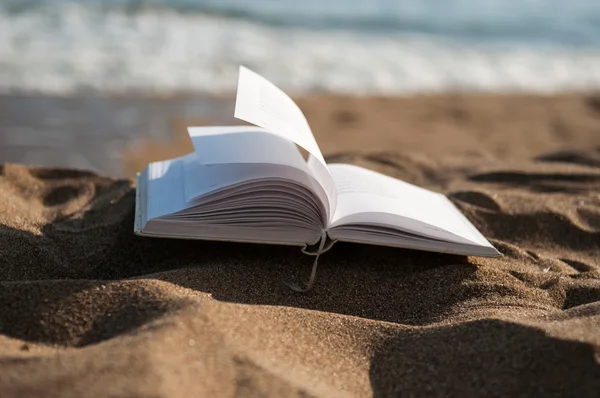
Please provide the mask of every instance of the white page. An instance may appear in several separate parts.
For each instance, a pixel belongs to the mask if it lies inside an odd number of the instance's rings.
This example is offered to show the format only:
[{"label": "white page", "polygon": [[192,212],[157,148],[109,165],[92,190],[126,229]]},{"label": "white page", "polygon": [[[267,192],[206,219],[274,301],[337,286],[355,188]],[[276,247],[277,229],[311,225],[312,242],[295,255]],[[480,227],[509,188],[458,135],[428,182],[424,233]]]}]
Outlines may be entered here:
[{"label": "white page", "polygon": [[417,233],[436,238],[477,245],[491,246],[448,200],[445,196],[360,167],[343,164],[331,164],[330,168],[338,190],[338,205],[330,228],[354,223],[380,225],[387,225],[393,227],[403,227]]},{"label": "white page", "polygon": [[327,194],[331,214],[336,206],[337,197],[334,183],[321,152],[307,121],[301,110],[289,96],[270,82],[259,75],[242,66],[241,65],[238,85],[235,112],[235,117],[266,129],[271,133],[286,139],[298,145],[310,153],[308,164],[314,176],[321,185]]},{"label": "white page", "polygon": [[296,146],[288,140],[272,134],[262,128],[253,126],[208,126],[206,127],[188,127],[188,131],[200,164],[206,165],[213,164],[252,163],[261,163],[285,165],[296,168],[310,174],[307,164]]},{"label": "white page", "polygon": [[[225,189],[229,190],[239,186],[253,187],[257,190],[261,188],[261,184],[269,183],[277,185],[280,189],[292,191],[298,188],[290,187],[291,182],[285,182],[288,180],[305,187],[312,194],[312,198],[306,197],[307,204],[312,203],[319,208],[322,216],[318,224],[324,228],[330,216],[327,207],[325,192],[311,175],[290,166],[259,163],[230,163],[202,165],[194,153],[192,156],[185,159],[183,167],[183,184],[184,200],[189,204],[196,199],[219,192]],[[297,207],[293,201],[288,204],[292,208]],[[257,185],[257,181],[262,182]]]},{"label": "white page", "polygon": [[311,190],[314,198],[318,198],[328,220],[330,216],[327,194],[321,184],[317,181],[296,145],[285,138],[273,134],[260,127],[252,126],[210,126],[206,127],[189,127],[188,131],[195,150],[191,157],[186,157],[183,167],[185,200],[190,201],[199,196],[224,187],[246,181],[245,179],[266,178],[290,179]]},{"label": "white page", "polygon": [[182,166],[185,161],[196,155],[190,154],[183,157],[162,161],[150,163],[148,167],[147,196],[147,215],[148,219],[159,217],[183,210],[186,206],[186,201],[184,195],[184,187]]}]

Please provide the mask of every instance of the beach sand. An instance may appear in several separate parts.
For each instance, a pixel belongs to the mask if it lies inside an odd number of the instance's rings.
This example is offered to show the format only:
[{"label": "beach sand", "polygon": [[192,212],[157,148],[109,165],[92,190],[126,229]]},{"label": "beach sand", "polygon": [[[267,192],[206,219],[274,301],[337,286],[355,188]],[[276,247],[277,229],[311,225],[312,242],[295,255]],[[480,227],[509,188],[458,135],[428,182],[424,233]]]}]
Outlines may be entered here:
[{"label": "beach sand", "polygon": [[[568,95],[545,97],[521,95],[445,95],[408,98],[362,98],[314,97],[299,100],[329,162],[352,162],[446,194],[505,256],[499,259],[481,259],[352,244],[338,244],[321,258],[314,291],[297,295],[281,284],[285,280],[306,280],[312,261],[296,248],[226,243],[150,239],[133,236],[134,190],[132,179],[116,179],[91,172],[5,164],[0,170],[0,397],[44,397],[342,396],[597,396],[600,389],[600,95]],[[183,115],[173,122],[178,132],[174,144],[148,142],[124,150],[121,158],[129,176],[149,161],[189,151],[183,126],[204,123]]]}]

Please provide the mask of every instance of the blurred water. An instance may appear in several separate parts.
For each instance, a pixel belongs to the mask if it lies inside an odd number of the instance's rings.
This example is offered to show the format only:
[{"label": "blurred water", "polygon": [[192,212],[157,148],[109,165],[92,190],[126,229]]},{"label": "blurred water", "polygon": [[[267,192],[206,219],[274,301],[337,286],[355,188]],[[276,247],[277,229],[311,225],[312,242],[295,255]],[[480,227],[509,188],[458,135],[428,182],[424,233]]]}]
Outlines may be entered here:
[{"label": "blurred water", "polygon": [[0,163],[11,162],[42,166],[72,168],[93,170],[116,176],[123,176],[125,171],[123,155],[130,150],[135,150],[141,143],[150,141],[156,144],[168,145],[181,132],[175,129],[184,127],[179,122],[194,120],[203,120],[208,123],[232,124],[234,111],[232,101],[214,98],[112,98],[88,96],[58,97],[19,95],[0,95]]},{"label": "blurred water", "polygon": [[381,93],[388,94],[457,90],[516,91],[544,92],[600,89],[600,2],[596,0],[356,0],[103,0],[0,0],[0,92],[32,92],[66,94],[86,92],[116,93],[131,92],[156,93],[189,92],[218,93],[235,89],[238,64],[244,64],[258,71],[285,88],[297,92]]}]

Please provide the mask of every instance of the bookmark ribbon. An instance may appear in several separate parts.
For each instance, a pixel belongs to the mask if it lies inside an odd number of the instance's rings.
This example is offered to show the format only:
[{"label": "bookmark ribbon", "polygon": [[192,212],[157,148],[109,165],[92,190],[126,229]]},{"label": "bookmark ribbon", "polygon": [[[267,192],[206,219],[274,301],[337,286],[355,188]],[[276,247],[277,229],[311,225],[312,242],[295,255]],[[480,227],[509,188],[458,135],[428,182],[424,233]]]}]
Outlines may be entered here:
[{"label": "bookmark ribbon", "polygon": [[325,246],[327,239],[327,232],[323,229],[318,250],[315,252],[310,252],[305,249],[301,249],[303,253],[309,255],[316,256],[314,260],[309,280],[303,289],[299,284],[291,282],[284,282],[289,288],[296,292],[301,293],[305,293],[312,289],[315,280],[318,264],[318,260],[321,254],[329,250],[335,241],[331,242],[326,249]]}]

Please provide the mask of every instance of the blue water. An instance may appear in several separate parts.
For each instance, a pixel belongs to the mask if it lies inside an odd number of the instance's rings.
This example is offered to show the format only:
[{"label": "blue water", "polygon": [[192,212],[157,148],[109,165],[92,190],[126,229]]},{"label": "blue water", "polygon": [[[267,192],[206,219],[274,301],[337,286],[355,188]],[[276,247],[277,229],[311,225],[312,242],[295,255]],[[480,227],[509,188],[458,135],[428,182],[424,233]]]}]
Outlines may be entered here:
[{"label": "blue water", "polygon": [[328,0],[103,0],[0,0],[0,90],[53,92],[106,91],[178,92],[183,91],[221,92],[233,89],[238,64],[244,63],[290,90],[400,94],[404,93],[457,90],[496,91],[553,91],[598,89],[600,85],[600,0]]}]

